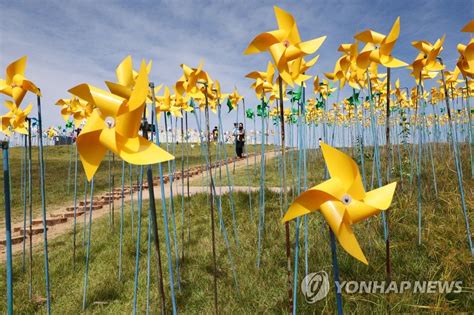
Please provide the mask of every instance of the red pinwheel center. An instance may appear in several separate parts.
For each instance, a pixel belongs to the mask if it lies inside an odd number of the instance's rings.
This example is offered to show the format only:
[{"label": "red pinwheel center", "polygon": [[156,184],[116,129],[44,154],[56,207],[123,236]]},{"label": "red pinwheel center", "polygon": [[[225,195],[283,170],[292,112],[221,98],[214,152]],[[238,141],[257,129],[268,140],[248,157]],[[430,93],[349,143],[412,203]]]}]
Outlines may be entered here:
[{"label": "red pinwheel center", "polygon": [[286,47],[284,48],[288,48],[290,45],[290,44],[289,40],[283,40],[282,44]]},{"label": "red pinwheel center", "polygon": [[115,125],[115,121],[113,117],[108,116],[108,117],[105,118],[105,123],[106,125],[109,129],[114,127]]},{"label": "red pinwheel center", "polygon": [[342,200],[340,200],[344,203],[342,204],[349,205],[352,201],[352,197],[350,195],[346,194],[342,197]]}]

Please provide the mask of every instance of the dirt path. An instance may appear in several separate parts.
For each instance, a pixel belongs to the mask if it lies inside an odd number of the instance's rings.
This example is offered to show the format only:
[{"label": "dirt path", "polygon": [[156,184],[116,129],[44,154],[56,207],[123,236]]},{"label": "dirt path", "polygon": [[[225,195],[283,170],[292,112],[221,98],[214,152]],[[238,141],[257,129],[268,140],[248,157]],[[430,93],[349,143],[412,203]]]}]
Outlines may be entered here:
[{"label": "dirt path", "polygon": [[[48,211],[48,223],[47,236],[49,241],[72,230],[74,225],[73,218],[73,206],[65,207],[57,206]],[[104,216],[112,214],[110,208],[113,202],[114,214],[117,219],[120,211],[121,203],[121,187],[115,187],[111,199],[109,191],[94,197],[92,216],[94,221]],[[43,230],[42,217],[38,217],[33,220],[33,233],[32,239],[33,251],[42,248],[43,240]],[[12,247],[12,251],[14,255],[22,252],[23,246],[23,237],[22,224],[13,224]],[[77,216],[76,223],[78,227],[82,226],[84,220],[83,216],[87,214],[87,220],[89,220],[89,205],[84,206],[81,198],[79,198],[76,209]],[[186,176],[190,176],[190,185],[201,182],[197,179],[207,170],[197,165],[184,173],[186,183]],[[181,195],[182,190],[181,179],[181,172],[177,171],[173,176],[173,196]],[[0,233],[0,262],[4,262],[6,258],[5,251],[5,245],[1,243],[5,241],[5,232]],[[208,187],[200,186],[190,186],[189,191],[190,195],[208,192]],[[245,158],[234,161],[229,159],[229,166],[233,167],[234,162],[236,169],[244,167],[248,164]],[[155,176],[154,183],[154,195],[157,200],[161,200],[161,189],[159,184],[159,180]],[[165,183],[165,198],[170,197],[170,192],[169,177],[164,175]],[[235,186],[231,188],[235,192],[249,192],[249,186]],[[131,202],[130,187],[126,187],[124,194],[124,203]],[[229,192],[229,186],[224,186],[220,187],[216,187],[216,192],[224,194]],[[142,199],[146,201],[149,197],[148,190],[146,184],[142,192]],[[266,159],[274,158],[278,153],[274,151],[265,153]],[[138,187],[132,187],[134,200],[136,200],[138,195]],[[248,161],[250,166],[254,164],[254,159],[252,155]],[[27,251],[29,246],[29,234],[26,235],[26,244]],[[277,192],[281,188],[277,187],[270,187],[269,189]],[[250,187],[252,192],[259,191],[259,187]],[[187,195],[187,188],[185,183],[184,191]],[[213,168],[220,166],[216,162]],[[221,165],[224,166],[224,160]],[[29,231],[27,224],[27,232]]]}]

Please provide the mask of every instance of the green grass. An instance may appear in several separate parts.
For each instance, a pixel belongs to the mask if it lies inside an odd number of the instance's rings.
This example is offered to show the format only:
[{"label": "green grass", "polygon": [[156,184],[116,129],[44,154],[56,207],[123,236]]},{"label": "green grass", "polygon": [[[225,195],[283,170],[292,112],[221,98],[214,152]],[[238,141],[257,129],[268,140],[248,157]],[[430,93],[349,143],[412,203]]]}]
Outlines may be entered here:
[{"label": "green grass", "polygon": [[[44,146],[46,204],[48,208],[64,205],[72,205],[74,189],[74,146],[69,146]],[[23,218],[23,197],[21,183],[23,148],[16,147],[9,150],[11,178],[11,204],[12,222],[20,222]],[[32,147],[32,154],[33,217],[41,216],[41,196],[39,187],[39,172],[38,151],[37,147]],[[95,176],[94,182],[96,194],[109,190],[109,155],[102,162]],[[185,159],[186,164],[189,158],[190,166],[200,165],[206,162],[201,153],[201,148],[196,143],[193,147],[189,144],[189,153]],[[116,157],[115,162],[110,164],[115,184],[118,188],[121,180],[122,161]],[[80,201],[84,193],[85,174],[79,160],[78,169],[77,193]],[[3,217],[4,209],[3,186],[3,171],[0,175],[0,191],[2,191],[2,198],[0,198],[0,217]],[[181,145],[175,147],[176,168],[181,171]],[[229,157],[235,156],[234,145],[226,145],[227,153]],[[211,150],[213,160],[215,161],[216,147],[213,143]],[[126,183],[129,184],[129,165],[126,164]],[[134,179],[139,171],[138,166],[133,166]],[[168,167],[167,163],[163,166],[164,173],[168,173]],[[0,220],[0,227],[4,226],[4,220]],[[172,152],[172,143],[168,151]],[[158,176],[157,169],[153,175]],[[166,150],[166,144],[161,146]],[[72,156],[72,164],[69,163]],[[0,154],[3,159],[3,153]]]},{"label": "green grass", "polygon": [[[439,197],[434,196],[432,185],[423,185],[423,245],[417,245],[417,223],[416,178],[411,186],[408,178],[404,178],[404,186],[397,189],[390,211],[392,262],[392,279],[399,281],[432,280],[463,281],[463,292],[459,294],[343,294],[344,311],[354,313],[386,313],[388,309],[394,313],[440,312],[447,313],[470,312],[474,307],[473,287],[474,277],[472,266],[474,262],[467,245],[464,221],[460,207],[455,172],[449,150],[441,147],[435,152]],[[219,308],[221,313],[285,313],[287,308],[285,230],[280,221],[280,195],[266,191],[264,242],[260,269],[256,269],[258,220],[258,194],[252,193],[252,199],[254,218],[250,217],[248,194],[239,193],[234,195],[239,246],[235,245],[232,229],[232,219],[227,195],[222,200],[225,226],[229,235],[240,291],[235,286],[225,244],[216,215]],[[117,265],[119,240],[118,225],[111,231],[106,217],[93,222],[88,298],[88,311],[100,314],[130,313],[132,308],[135,243],[131,231],[130,208],[127,204],[124,225],[123,279],[119,282]],[[201,194],[186,200],[185,225],[181,219],[181,197],[175,198],[175,206],[179,247],[183,246],[181,235],[184,230],[185,257],[181,264],[182,289],[176,293],[179,313],[213,313],[212,286],[212,263],[209,202],[207,195]],[[50,259],[53,313],[73,314],[81,312],[84,269],[84,251],[82,247],[82,228],[78,232],[78,250],[76,270],[72,269],[72,232],[50,241]],[[357,224],[354,231],[369,262],[368,267],[346,254],[339,245],[338,252],[341,281],[360,280],[385,280],[385,247],[380,215]],[[332,267],[327,226],[319,212],[308,216],[309,236],[309,272],[326,271],[332,280]],[[46,308],[28,301],[28,275],[21,272],[21,259],[17,256],[14,260],[15,313],[44,313]],[[148,204],[144,203],[140,255],[140,268],[138,306],[139,313],[145,313]],[[307,304],[298,287],[298,313],[336,313],[333,283],[328,297],[314,304]],[[170,311],[169,287],[161,205],[158,201],[157,207],[167,306]],[[35,294],[44,296],[44,284],[42,251],[35,253],[33,270]],[[152,313],[159,313],[159,300],[156,256],[153,251],[150,299]],[[322,159],[314,159],[308,168],[308,178],[319,178],[323,169]],[[303,230],[300,233],[299,282],[305,276]],[[466,178],[466,194],[469,210],[473,207],[472,180]],[[291,222],[292,259],[293,263],[295,235],[295,223]],[[424,168],[423,177],[426,182],[431,180],[431,168]],[[469,174],[465,149],[463,155],[465,174]],[[237,183],[243,175],[237,170],[234,179]],[[0,288],[5,289],[5,278],[0,276]],[[0,299],[0,311],[5,309],[5,299]],[[270,167],[274,161],[268,160],[268,174],[274,173]],[[190,222],[186,219],[190,209]],[[5,274],[3,264],[0,273]]]}]

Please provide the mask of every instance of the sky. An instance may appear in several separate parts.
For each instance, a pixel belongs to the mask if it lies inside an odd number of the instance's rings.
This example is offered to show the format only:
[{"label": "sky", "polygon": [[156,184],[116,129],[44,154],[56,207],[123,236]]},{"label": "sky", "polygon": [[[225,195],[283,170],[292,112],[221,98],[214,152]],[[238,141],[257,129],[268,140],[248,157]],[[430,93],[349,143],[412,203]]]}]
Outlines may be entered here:
[{"label": "sky", "polygon": [[[27,76],[41,88],[43,95],[42,101],[44,120],[44,129],[51,125],[63,125],[59,106],[54,105],[59,98],[69,98],[67,90],[81,83],[87,83],[106,90],[105,81],[115,81],[115,67],[129,54],[133,56],[134,67],[138,68],[141,59],[153,60],[153,67],[149,79],[157,84],[173,85],[182,74],[181,63],[196,67],[200,61],[204,61],[204,68],[213,78],[220,81],[223,93],[231,92],[235,86],[245,98],[247,107],[254,108],[258,101],[250,87],[252,82],[244,76],[253,70],[265,70],[270,54],[243,55],[243,51],[257,34],[277,28],[273,10],[274,4],[290,12],[295,18],[303,41],[327,35],[327,39],[317,53],[321,58],[308,74],[322,76],[323,72],[332,72],[334,65],[340,54],[337,49],[341,43],[351,43],[355,34],[368,28],[384,34],[388,33],[397,16],[401,16],[401,33],[393,52],[394,56],[411,64],[418,52],[410,43],[415,40],[426,40],[433,42],[446,33],[444,49],[441,55],[450,71],[454,68],[458,55],[456,45],[461,42],[468,43],[470,34],[460,32],[461,28],[474,17],[474,0],[381,1],[377,0],[275,1],[228,0],[214,1],[88,1],[12,1],[0,0],[0,69],[6,69],[8,64],[24,55],[28,55]],[[399,77],[403,86],[413,86],[414,82],[407,69],[393,69],[392,74],[393,81]],[[224,117],[225,130],[235,119],[235,113]],[[35,102],[35,98],[30,95],[22,103],[23,108],[30,102]],[[347,87],[339,96],[340,98],[350,92]],[[8,111],[1,105],[0,115]],[[0,79],[5,77],[4,70],[0,70]],[[0,101],[8,99],[0,94]]]}]

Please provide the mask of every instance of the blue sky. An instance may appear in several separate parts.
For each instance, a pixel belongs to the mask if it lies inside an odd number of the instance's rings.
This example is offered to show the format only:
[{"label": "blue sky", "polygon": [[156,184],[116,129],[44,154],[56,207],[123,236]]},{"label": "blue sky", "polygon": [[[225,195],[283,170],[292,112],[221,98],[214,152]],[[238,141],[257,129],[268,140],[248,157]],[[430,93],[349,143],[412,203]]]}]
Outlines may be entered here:
[{"label": "blue sky", "polygon": [[[415,58],[417,51],[409,44],[415,40],[434,41],[445,33],[446,39],[442,56],[449,69],[453,69],[458,56],[456,45],[461,42],[467,43],[470,35],[459,31],[474,15],[474,0],[378,1],[346,0],[340,1],[199,1],[12,1],[0,0],[0,69],[5,69],[10,62],[24,55],[28,55],[27,76],[41,88],[44,94],[45,126],[63,124],[58,107],[53,105],[58,98],[68,97],[67,89],[84,82],[106,89],[104,80],[115,81],[115,68],[126,55],[131,54],[136,65],[143,58],[153,60],[153,69],[149,79],[157,84],[162,83],[172,86],[182,73],[180,63],[197,66],[200,60],[204,60],[204,69],[221,82],[223,92],[231,92],[235,85],[245,97],[247,106],[254,107],[257,102],[253,92],[249,89],[250,81],[243,76],[252,70],[264,70],[269,54],[245,55],[241,54],[257,33],[277,28],[272,6],[277,5],[293,14],[297,21],[301,37],[304,41],[327,34],[327,39],[318,52],[320,58],[317,64],[310,70],[310,74],[321,74],[333,70],[334,64],[340,55],[337,51],[338,44],[352,42],[355,34],[368,28],[387,34],[397,16],[401,16],[401,35],[392,54],[409,63]],[[403,86],[412,86],[413,82],[406,69],[397,69],[391,72],[393,78],[400,77]],[[24,100],[23,107],[34,98],[30,96]],[[0,114],[7,112],[3,107]],[[0,94],[0,100],[6,99]]]}]

